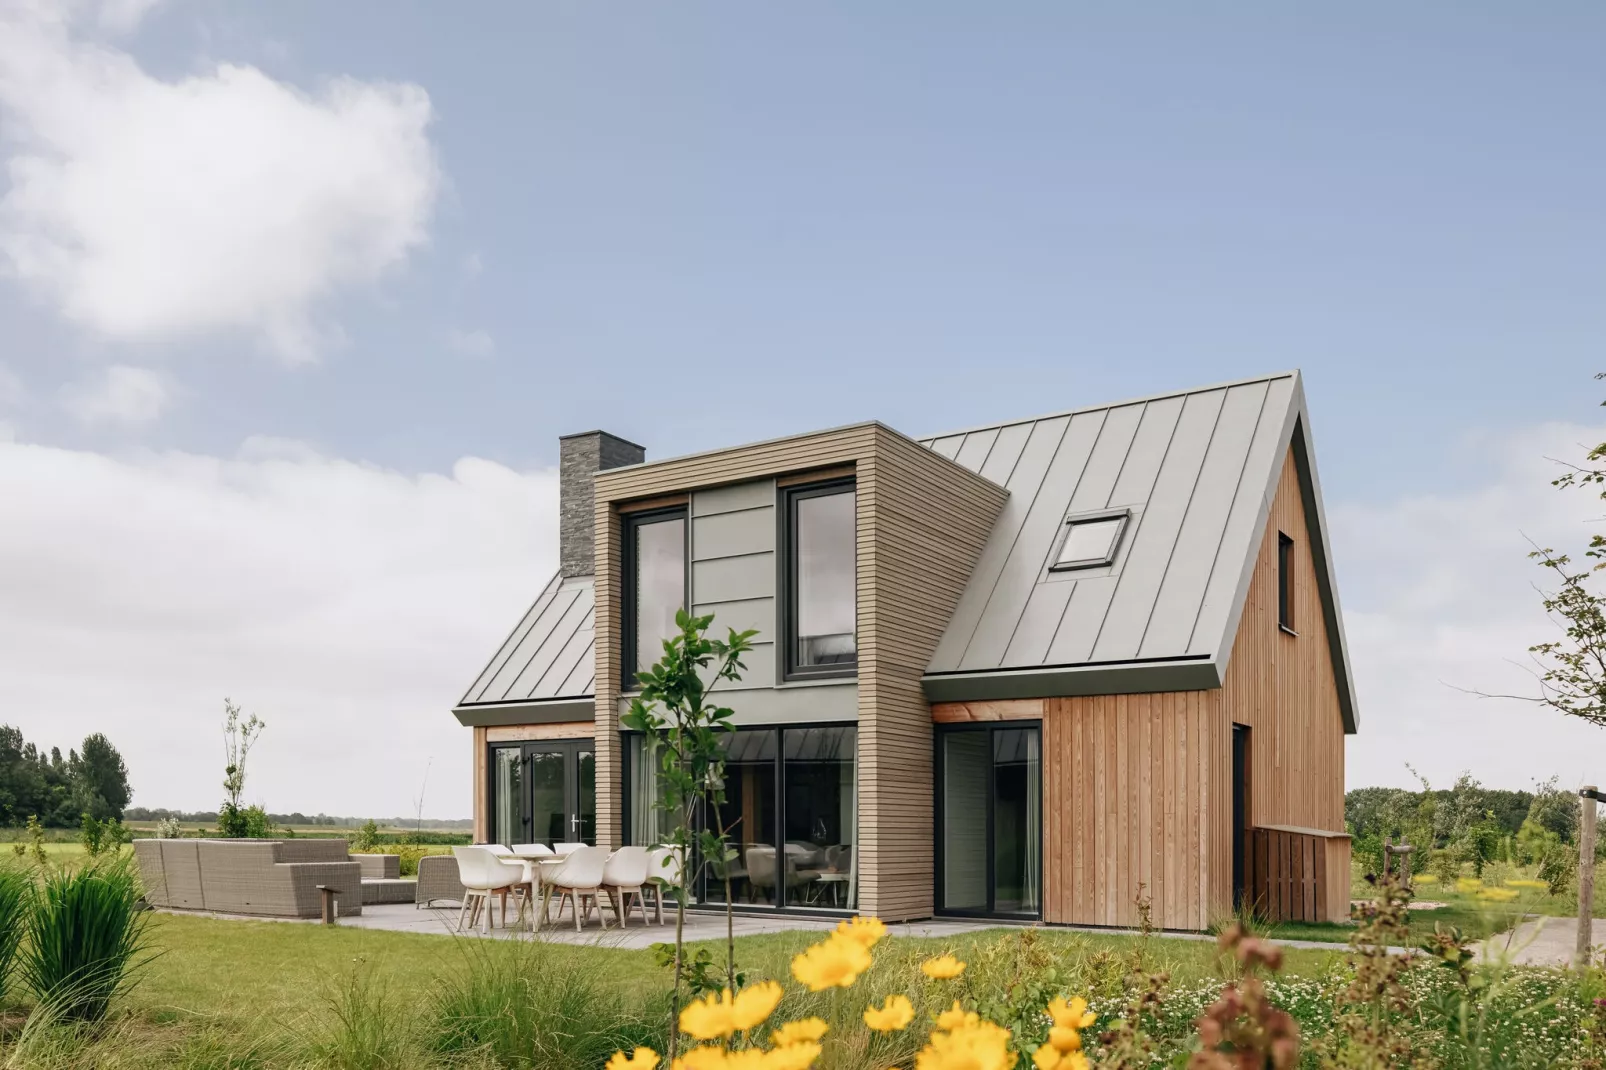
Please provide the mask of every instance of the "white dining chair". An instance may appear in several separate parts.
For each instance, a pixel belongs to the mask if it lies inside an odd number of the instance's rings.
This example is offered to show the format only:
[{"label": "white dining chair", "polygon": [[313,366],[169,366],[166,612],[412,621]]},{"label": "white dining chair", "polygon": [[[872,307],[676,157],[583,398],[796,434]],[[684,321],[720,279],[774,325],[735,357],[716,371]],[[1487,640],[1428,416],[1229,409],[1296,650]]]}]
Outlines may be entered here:
[{"label": "white dining chair", "polygon": [[507,863],[484,847],[460,846],[452,848],[459,867],[459,879],[465,889],[458,924],[459,932],[464,928],[465,916],[472,927],[476,917],[480,920],[482,934],[489,934],[493,895],[500,897],[503,911],[502,924],[506,928],[506,896],[509,889],[516,888],[524,879],[524,866]]},{"label": "white dining chair", "polygon": [[577,842],[560,842],[554,844],[553,850],[556,855],[560,857],[564,857],[583,847],[587,846],[586,844]]},{"label": "white dining chair", "polygon": [[[582,908],[587,919],[591,909],[586,905],[588,900],[596,907],[601,925],[605,930],[607,926],[600,902],[602,880],[609,854],[606,847],[581,845],[568,854],[561,865],[554,867],[554,872],[544,876],[545,896],[549,897],[555,891],[559,896],[558,906],[553,916],[554,921],[561,916],[564,899],[570,899],[573,905],[576,931],[580,931],[583,924]],[[546,914],[543,904],[542,917]]]},{"label": "white dining chair", "polygon": [[514,845],[511,853],[520,857],[530,858],[555,856],[552,848],[540,843]]},{"label": "white dining chair", "polygon": [[635,897],[636,904],[642,915],[644,927],[647,923],[644,890],[651,868],[647,848],[639,846],[625,846],[612,853],[605,864],[601,881],[601,889],[608,894],[621,927],[626,926],[630,910],[631,895]]},{"label": "white dining chair", "polygon": [[648,887],[653,891],[655,902],[655,919],[659,925],[664,925],[663,905],[665,892],[670,888],[678,888],[681,877],[681,869],[675,849],[668,847],[652,848],[648,853]]}]

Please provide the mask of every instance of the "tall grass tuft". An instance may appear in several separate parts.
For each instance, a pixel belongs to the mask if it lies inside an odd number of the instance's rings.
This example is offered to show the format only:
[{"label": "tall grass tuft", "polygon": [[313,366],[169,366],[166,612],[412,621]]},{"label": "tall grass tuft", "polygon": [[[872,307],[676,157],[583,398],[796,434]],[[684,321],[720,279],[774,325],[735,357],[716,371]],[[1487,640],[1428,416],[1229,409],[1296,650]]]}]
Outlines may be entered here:
[{"label": "tall grass tuft", "polygon": [[400,1012],[383,983],[376,980],[358,964],[344,983],[325,998],[332,1021],[316,1046],[321,1064],[335,1070],[397,1070],[417,1064],[410,1047],[412,1029],[410,1020]]},{"label": "tall grass tuft", "polygon": [[12,973],[33,906],[35,881],[33,871],[20,865],[0,866],[0,1000],[6,995]]},{"label": "tall grass tuft", "polygon": [[63,1022],[99,1022],[105,1018],[111,1000],[132,981],[135,971],[144,962],[145,922],[138,910],[140,887],[137,876],[127,857],[93,863],[74,870],[58,870],[47,875],[37,894],[28,927],[29,939],[20,959],[23,977],[42,1002],[40,1010]]},{"label": "tall grass tuft", "polygon": [[662,1050],[667,1036],[668,1002],[666,994],[628,999],[621,987],[610,983],[605,959],[577,954],[574,948],[541,944],[461,940],[464,960],[443,977],[433,995],[426,1046],[444,1060],[537,1070],[596,1070],[616,1051],[647,1045]]}]

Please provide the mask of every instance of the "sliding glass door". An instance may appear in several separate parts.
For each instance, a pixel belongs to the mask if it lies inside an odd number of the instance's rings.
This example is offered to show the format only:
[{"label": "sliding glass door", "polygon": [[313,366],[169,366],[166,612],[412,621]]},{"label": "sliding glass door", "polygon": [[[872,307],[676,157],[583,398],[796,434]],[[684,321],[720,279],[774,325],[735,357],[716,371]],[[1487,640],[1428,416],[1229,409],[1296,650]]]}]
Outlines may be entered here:
[{"label": "sliding glass door", "polygon": [[[724,903],[728,876],[733,904],[745,908],[849,910],[857,903],[857,886],[854,847],[856,836],[856,728],[848,725],[741,729],[724,737],[726,757],[723,803],[702,817],[709,828],[723,828],[736,856],[725,871],[714,865],[705,866],[697,896],[700,903]],[[649,845],[668,835],[664,818],[653,805],[660,793],[656,771],[660,752],[639,735],[631,735],[626,745],[630,842]]]},{"label": "sliding glass door", "polygon": [[492,745],[490,753],[490,842],[511,846],[524,843],[595,842],[595,767],[592,740],[564,740]]},{"label": "sliding glass door", "polygon": [[1040,732],[1038,725],[1005,722],[1000,724],[939,726],[937,738],[938,852],[937,907],[946,913],[1036,917],[1040,912],[1042,826]]}]

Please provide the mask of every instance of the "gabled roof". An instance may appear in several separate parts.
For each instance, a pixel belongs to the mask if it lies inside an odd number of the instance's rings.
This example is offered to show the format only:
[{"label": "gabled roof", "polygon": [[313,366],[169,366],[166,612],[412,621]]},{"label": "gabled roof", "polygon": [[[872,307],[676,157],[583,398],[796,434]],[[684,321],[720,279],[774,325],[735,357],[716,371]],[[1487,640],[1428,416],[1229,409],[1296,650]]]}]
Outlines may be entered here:
[{"label": "gabled roof", "polygon": [[463,696],[454,712],[463,724],[503,723],[494,711],[543,704],[558,710],[573,704],[562,700],[587,700],[592,695],[594,679],[593,579],[589,577],[563,579],[555,575]]},{"label": "gabled roof", "polygon": [[[928,668],[924,686],[933,701],[1197,689],[1221,686],[1285,453],[1294,447],[1346,730],[1355,731],[1355,706],[1300,378],[1293,372],[927,438],[928,447],[1004,486],[1011,492]],[[1068,515],[1126,508],[1131,516],[1111,566],[1051,573],[1051,558]]]}]

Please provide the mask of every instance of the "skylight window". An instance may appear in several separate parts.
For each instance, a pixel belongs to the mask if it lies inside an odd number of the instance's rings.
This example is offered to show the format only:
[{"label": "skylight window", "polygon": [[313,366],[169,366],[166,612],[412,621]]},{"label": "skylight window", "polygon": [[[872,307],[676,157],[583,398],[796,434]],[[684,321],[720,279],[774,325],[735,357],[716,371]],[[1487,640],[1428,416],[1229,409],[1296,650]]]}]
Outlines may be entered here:
[{"label": "skylight window", "polygon": [[1065,533],[1051,571],[1062,571],[1106,566],[1113,563],[1129,518],[1128,511],[1122,510],[1067,518]]}]

